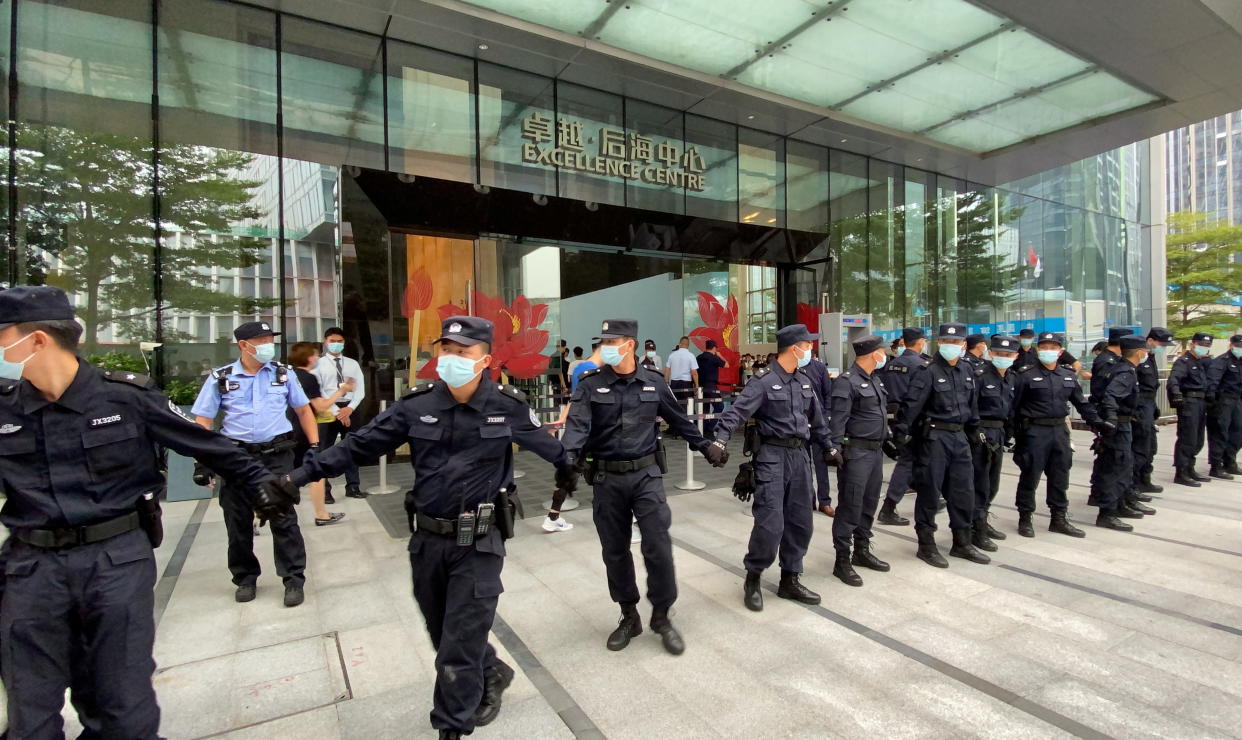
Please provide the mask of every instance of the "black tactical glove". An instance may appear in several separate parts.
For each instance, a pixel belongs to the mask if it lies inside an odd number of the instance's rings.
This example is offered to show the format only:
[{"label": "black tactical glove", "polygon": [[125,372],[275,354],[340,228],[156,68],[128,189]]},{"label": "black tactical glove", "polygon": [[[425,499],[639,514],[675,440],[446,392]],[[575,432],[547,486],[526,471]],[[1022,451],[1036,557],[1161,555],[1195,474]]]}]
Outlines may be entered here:
[{"label": "black tactical glove", "polygon": [[741,501],[746,502],[750,500],[756,489],[756,484],[753,464],[749,462],[740,464],[738,472],[732,487],[733,495]]},{"label": "black tactical glove", "polygon": [[826,465],[833,467],[841,467],[844,463],[843,457],[839,449],[835,447],[823,450],[823,459]]},{"label": "black tactical glove", "polygon": [[728,461],[729,455],[728,451],[724,442],[715,440],[703,448],[701,451],[705,458],[710,462],[712,466],[717,468],[724,467]]},{"label": "black tactical glove", "polygon": [[579,474],[577,468],[571,465],[567,465],[556,468],[554,479],[557,489],[570,494],[576,491]]},{"label": "black tactical glove", "polygon": [[195,484],[201,486],[208,487],[214,485],[214,475],[211,470],[201,463],[196,461],[193,470],[192,479]]},{"label": "black tactical glove", "polygon": [[255,497],[254,509],[259,518],[260,527],[268,520],[285,513],[292,511],[293,506],[300,502],[300,489],[291,482],[290,477],[286,474],[275,480],[264,481],[260,486]]},{"label": "black tactical glove", "polygon": [[975,429],[973,430],[968,430],[968,437],[971,444],[974,445],[988,446],[988,442],[986,434],[981,430]]},{"label": "black tactical glove", "polygon": [[1106,436],[1110,436],[1117,431],[1117,425],[1113,420],[1101,419],[1093,425],[1094,429],[1102,435]]},{"label": "black tactical glove", "polygon": [[1180,394],[1175,394],[1170,397],[1169,402],[1171,407],[1175,409],[1180,408],[1183,404],[1184,400],[1184,396]]},{"label": "black tactical glove", "polygon": [[885,456],[892,460],[897,460],[900,455],[900,450],[895,441],[891,438],[884,440],[881,444],[881,450]]}]

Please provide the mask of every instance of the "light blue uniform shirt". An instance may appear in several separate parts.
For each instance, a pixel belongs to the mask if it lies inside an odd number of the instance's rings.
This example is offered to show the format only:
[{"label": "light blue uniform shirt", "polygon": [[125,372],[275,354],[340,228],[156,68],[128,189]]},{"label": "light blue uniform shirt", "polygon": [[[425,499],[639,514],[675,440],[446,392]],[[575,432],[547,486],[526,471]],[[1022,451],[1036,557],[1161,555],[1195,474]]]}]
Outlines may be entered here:
[{"label": "light blue uniform shirt", "polygon": [[228,368],[228,392],[221,395],[218,380],[213,376],[208,376],[192,408],[193,415],[214,419],[222,408],[225,415],[221,431],[227,438],[246,443],[263,443],[292,430],[292,426],[286,415],[286,408],[298,408],[309,403],[292,368],[287,368],[286,384],[276,385],[276,369],[273,362],[261,367],[254,376],[245,372],[239,360]]}]

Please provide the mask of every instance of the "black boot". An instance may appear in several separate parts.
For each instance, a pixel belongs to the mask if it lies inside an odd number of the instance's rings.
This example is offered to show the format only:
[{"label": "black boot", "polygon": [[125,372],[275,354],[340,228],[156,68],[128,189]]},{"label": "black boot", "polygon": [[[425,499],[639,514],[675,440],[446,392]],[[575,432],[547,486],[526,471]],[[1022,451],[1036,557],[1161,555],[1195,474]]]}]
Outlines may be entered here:
[{"label": "black boot", "polygon": [[896,526],[905,526],[909,524],[909,520],[899,515],[896,510],[896,505],[893,501],[886,500],[882,506],[877,516],[876,521],[881,524]]},{"label": "black boot", "polygon": [[972,530],[967,528],[952,530],[953,543],[949,553],[952,556],[963,558],[979,564],[989,564],[991,559],[972,544]]},{"label": "black boot", "polygon": [[1120,518],[1131,519],[1142,519],[1144,515],[1139,511],[1128,506],[1126,503],[1122,502],[1117,505],[1112,511],[1113,515]]},{"label": "black boot", "polygon": [[1063,511],[1058,512],[1054,511],[1051,515],[1051,520],[1048,531],[1067,535],[1076,538],[1082,538],[1086,536],[1086,533],[1069,523],[1067,516],[1067,512]]},{"label": "black boot", "polygon": [[661,609],[654,609],[650,623],[651,630],[661,636],[663,646],[667,652],[673,655],[681,655],[685,650],[684,641],[680,634],[672,625],[668,617],[667,610]]},{"label": "black boot", "polygon": [[1200,473],[1192,466],[1187,467],[1187,472],[1195,479],[1201,482],[1211,482],[1211,477]]},{"label": "black boot", "polygon": [[1125,502],[1128,507],[1146,516],[1154,515],[1158,512],[1154,508],[1144,505],[1141,500],[1137,498],[1137,495],[1133,495],[1126,498]]},{"label": "black boot", "polygon": [[995,541],[1004,540],[1008,537],[1002,532],[993,527],[990,523],[990,512],[989,512],[985,521],[987,533],[989,538]]},{"label": "black boot", "polygon": [[1225,470],[1224,466],[1211,466],[1209,470],[1209,477],[1225,480],[1233,480],[1234,476]]},{"label": "black boot", "polygon": [[1242,476],[1242,468],[1239,468],[1238,463],[1235,461],[1227,462],[1224,468],[1226,472],[1235,476]]},{"label": "black boot", "polygon": [[836,553],[833,575],[847,585],[860,588],[863,584],[863,580],[854,569],[851,563],[851,554],[847,551],[838,550]]},{"label": "black boot", "polygon": [[862,538],[854,537],[854,549],[852,559],[852,564],[858,566],[864,567],[881,572],[887,572],[891,569],[888,563],[881,560],[872,553],[870,549],[870,540]]},{"label": "black boot", "polygon": [[1190,487],[1201,487],[1201,483],[1196,478],[1192,471],[1184,467],[1178,467],[1176,471],[1173,483]]},{"label": "black boot", "polygon": [[916,530],[918,541],[918,547],[916,556],[920,559],[935,567],[942,568],[947,568],[949,565],[947,560],[940,554],[934,538],[934,534],[933,530],[923,529],[921,530]]},{"label": "black boot", "polygon": [[818,605],[821,600],[819,595],[803,586],[799,580],[799,574],[795,573],[782,572],[781,578],[777,593],[778,597],[793,600],[810,605]]},{"label": "black boot", "polygon": [[458,730],[443,729],[439,730],[439,740],[460,740],[462,737],[462,733]]},{"label": "black boot", "polygon": [[974,522],[971,530],[971,541],[974,546],[980,550],[988,552],[994,552],[998,550],[998,546],[994,543],[988,535],[986,519],[981,519]]},{"label": "black boot", "polygon": [[745,580],[744,589],[744,603],[746,607],[752,611],[758,612],[763,610],[763,599],[759,573],[752,573],[748,572]]},{"label": "black boot", "polygon": [[484,726],[490,723],[498,716],[501,706],[503,692],[512,683],[515,673],[513,669],[502,661],[497,658],[497,664],[486,671],[484,692],[479,705],[475,713],[475,726]]},{"label": "black boot", "polygon": [[1136,501],[1144,503],[1153,501],[1153,497],[1144,493],[1136,486],[1130,495],[1130,500]]},{"label": "black boot", "polygon": [[1124,532],[1128,532],[1133,531],[1133,526],[1122,521],[1118,517],[1113,511],[1109,510],[1101,509],[1097,517],[1096,526]]},{"label": "black boot", "polygon": [[1019,512],[1018,535],[1025,537],[1031,538],[1035,537],[1031,512]]},{"label": "black boot", "polygon": [[619,651],[627,647],[632,638],[642,633],[641,619],[634,604],[624,604],[622,608],[622,615],[617,628],[609,636],[607,642],[607,648],[612,651]]},{"label": "black boot", "polygon": [[1163,487],[1153,483],[1150,474],[1143,474],[1140,479],[1139,483],[1137,487],[1140,493],[1160,493],[1163,491]]}]

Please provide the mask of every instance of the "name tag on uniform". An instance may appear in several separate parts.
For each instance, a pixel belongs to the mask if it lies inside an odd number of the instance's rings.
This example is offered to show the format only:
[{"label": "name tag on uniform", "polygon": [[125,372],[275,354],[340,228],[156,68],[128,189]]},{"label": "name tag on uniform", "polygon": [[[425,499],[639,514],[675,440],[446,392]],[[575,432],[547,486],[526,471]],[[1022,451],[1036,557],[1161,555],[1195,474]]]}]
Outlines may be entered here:
[{"label": "name tag on uniform", "polygon": [[610,388],[604,387],[598,387],[600,388],[596,388],[596,392],[599,393],[608,393],[610,392]]},{"label": "name tag on uniform", "polygon": [[93,419],[90,420],[90,427],[97,427],[116,423],[121,421],[121,415],[119,414]]},{"label": "name tag on uniform", "polygon": [[487,416],[484,423],[489,424],[500,424],[505,423],[507,417],[503,416]]},{"label": "name tag on uniform", "polygon": [[653,386],[642,386],[642,391],[654,392],[657,389]]},{"label": "name tag on uniform", "polygon": [[804,389],[810,389],[810,385],[808,384],[803,384],[802,387]]},{"label": "name tag on uniform", "polygon": [[418,418],[422,423],[432,424],[438,422],[438,418],[433,416],[425,415]]}]

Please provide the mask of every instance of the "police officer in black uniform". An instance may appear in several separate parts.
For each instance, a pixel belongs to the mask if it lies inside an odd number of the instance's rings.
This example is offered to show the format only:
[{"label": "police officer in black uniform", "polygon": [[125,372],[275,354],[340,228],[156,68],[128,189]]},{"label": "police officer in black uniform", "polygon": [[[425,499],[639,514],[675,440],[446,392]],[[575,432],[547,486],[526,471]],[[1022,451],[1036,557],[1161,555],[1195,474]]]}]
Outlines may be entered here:
[{"label": "police officer in black uniform", "polygon": [[966,349],[961,359],[969,364],[976,373],[988,365],[988,360],[984,358],[988,348],[988,338],[984,335],[980,333],[967,335],[966,344]]},{"label": "police officer in black uniform", "polygon": [[1175,483],[1192,487],[1199,487],[1201,483],[1212,479],[1195,470],[1195,459],[1204,446],[1207,399],[1212,391],[1208,375],[1213,336],[1203,332],[1198,332],[1193,335],[1190,347],[1174,361],[1167,381],[1166,388],[1170,405],[1177,411],[1177,435],[1174,449]]},{"label": "police officer in black uniform", "polygon": [[1141,519],[1146,514],[1154,514],[1155,510],[1132,500],[1133,472],[1133,441],[1131,427],[1137,408],[1139,388],[1136,366],[1146,359],[1147,345],[1145,338],[1137,335],[1125,335],[1114,340],[1110,335],[1110,345],[1114,341],[1123,355],[1107,367],[1107,383],[1097,392],[1093,392],[1090,400],[1097,410],[1102,424],[1113,424],[1113,429],[1100,435],[1093,446],[1096,453],[1093,469],[1089,504],[1099,506],[1096,526],[1122,531],[1132,531],[1133,527],[1120,519]]},{"label": "police officer in black uniform", "polygon": [[947,568],[948,563],[939,552],[934,538],[937,503],[943,497],[947,502],[953,541],[949,554],[986,565],[991,559],[972,544],[974,500],[972,459],[969,438],[980,439],[978,408],[974,373],[971,366],[960,359],[964,351],[966,328],[964,324],[948,323],[939,327],[937,357],[913,373],[893,430],[899,446],[909,447],[913,452],[915,474],[913,479],[917,494],[915,524],[918,541],[917,557],[936,567]]},{"label": "police officer in black uniform", "polygon": [[1172,334],[1163,327],[1152,327],[1147,336],[1148,356],[1136,369],[1139,387],[1139,396],[1134,419],[1131,424],[1133,440],[1134,472],[1134,496],[1141,502],[1151,501],[1149,494],[1162,492],[1163,488],[1151,481],[1154,456],[1157,450],[1157,435],[1156,422],[1159,413],[1155,397],[1160,385],[1158,357],[1162,356],[1164,348],[1172,345]]},{"label": "police officer in black uniform", "polygon": [[1035,345],[1036,334],[1034,330],[1029,328],[1025,328],[1020,331],[1018,336],[1020,347],[1019,353],[1012,369],[1016,371],[1029,366],[1035,366],[1040,364],[1037,355],[1037,349]]},{"label": "police officer in black uniform", "polygon": [[1089,424],[1098,431],[1106,432],[1114,425],[1101,423],[1095,409],[1086,401],[1073,369],[1058,364],[1063,352],[1062,338],[1056,333],[1040,333],[1036,346],[1037,365],[1029,365],[1014,373],[1013,417],[1016,441],[1014,460],[1021,470],[1016,495],[1019,518],[1018,533],[1025,537],[1034,537],[1032,515],[1035,510],[1035,494],[1041,475],[1047,475],[1046,501],[1051,513],[1049,531],[1084,538],[1085,533],[1068,522],[1068,483],[1072,457],[1067,424],[1068,404],[1072,404]]},{"label": "police officer in black uniform", "polygon": [[838,467],[838,505],[832,531],[836,559],[833,574],[849,586],[860,586],[864,583],[852,566],[856,565],[885,573],[891,566],[871,553],[872,525],[880,495],[884,449],[894,456],[887,418],[887,395],[880,371],[887,361],[883,338],[868,334],[852,343],[855,359],[851,367],[833,382],[829,422],[829,460]]},{"label": "police officer in black uniform", "polygon": [[[1103,409],[1098,402],[1097,397],[1102,395],[1109,384],[1112,371],[1122,366],[1120,338],[1131,333],[1127,329],[1116,327],[1109,327],[1104,350],[1093,359],[1090,371],[1088,400],[1100,413]],[[1097,477],[1102,474],[1109,475],[1105,468],[1093,464],[1090,486],[1093,493],[1088,505],[1096,505],[1094,490],[1111,487],[1115,481],[1098,482]],[[1062,358],[1061,364],[1066,364]]]},{"label": "police officer in black uniform", "polygon": [[[888,394],[888,413],[891,421],[895,421],[913,374],[916,370],[929,364],[931,359],[923,353],[926,343],[924,331],[916,326],[902,329],[902,338],[905,349],[901,354],[886,364],[882,373],[885,388]],[[885,525],[904,526],[909,524],[909,520],[897,513],[896,506],[911,488],[913,469],[913,450],[902,446],[898,460],[891,474],[885,500],[877,517],[878,522]]]},{"label": "police officer in black uniform", "polygon": [[1207,405],[1207,423],[1210,476],[1218,479],[1231,480],[1242,473],[1238,468],[1236,458],[1239,447],[1242,442],[1242,362],[1242,334],[1231,336],[1229,349],[1212,360],[1208,371],[1210,388],[1214,389]]},{"label": "police officer in black uniform", "polygon": [[974,505],[972,527],[972,541],[977,548],[989,552],[998,550],[994,540],[1004,540],[1006,536],[991,526],[988,519],[990,506],[998,491],[1005,450],[1013,437],[1011,417],[1013,392],[1012,370],[1020,345],[1017,338],[1004,335],[994,335],[990,341],[991,360],[977,368],[975,381],[978,398],[979,427],[983,437],[972,439],[972,453],[974,492]]},{"label": "police officer in black uniform", "polygon": [[693,449],[700,451],[714,466],[723,467],[729,455],[722,444],[709,444],[690,420],[660,373],[638,365],[635,356],[637,321],[630,319],[609,319],[603,322],[599,337],[604,367],[583,373],[572,398],[562,443],[594,488],[593,519],[600,539],[611,598],[621,606],[621,620],[606,642],[609,650],[622,650],[643,630],[637,607],[639,596],[631,550],[632,521],[636,516],[641,535],[641,549],[648,576],[648,598],[653,606],[650,628],[661,636],[665,650],[675,655],[685,652],[684,640],[671,623],[668,613],[677,596],[670,534],[671,513],[663,490],[664,454],[656,423],[657,415]]},{"label": "police officer in black uniform", "polygon": [[[815,476],[816,497],[814,503],[815,509],[828,516],[835,516],[835,510],[832,505],[829,472],[829,466],[822,455],[811,455]],[[802,370],[811,379],[811,383],[826,419],[828,415],[832,381],[824,364],[818,357],[813,357]]]},{"label": "police officer in black uniform", "polygon": [[[752,416],[757,423],[759,446],[752,457],[757,483],[752,505],[754,519],[748,550],[743,562],[747,574],[744,585],[744,604],[754,612],[763,609],[760,576],[779,556],[781,574],[777,596],[809,604],[818,604],[821,597],[801,584],[799,579],[813,530],[813,516],[810,454],[828,457],[828,431],[818,396],[803,368],[809,363],[817,334],[811,334],[803,324],[794,324],[777,330],[778,359],[754,375],[720,419],[714,434],[718,444],[724,442]],[[817,450],[809,449],[813,440]]]},{"label": "police officer in black uniform", "polygon": [[80,330],[64,292],[48,286],[21,286],[0,292],[0,485],[7,497],[0,518],[11,533],[4,546],[5,585],[0,617],[3,680],[8,693],[8,738],[63,737],[61,713],[66,690],[72,683],[74,704],[89,711],[84,737],[156,739],[160,715],[151,679],[153,670],[155,556],[152,549],[162,537],[157,496],[166,488],[157,445],[203,459],[222,474],[263,491],[259,498],[266,513],[281,495],[268,472],[222,437],[193,423],[145,377],[136,373],[96,370],[76,356]]},{"label": "police officer in black uniform", "polygon": [[500,710],[501,694],[514,678],[514,670],[499,660],[488,639],[502,587],[501,574],[505,552],[504,538],[513,535],[509,496],[513,478],[512,445],[516,443],[557,466],[557,486],[573,488],[574,475],[562,445],[542,427],[521,390],[486,379],[494,330],[490,320],[456,315],[443,321],[436,369],[441,380],[420,382],[393,406],[335,446],[316,453],[286,479],[290,489],[342,473],[351,465],[382,457],[408,441],[416,481],[405,501],[413,532],[409,544],[414,593],[436,651],[436,681],[431,722],[443,738],[457,738],[493,721]]}]

